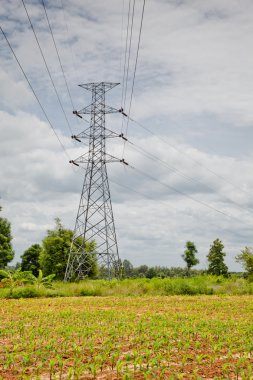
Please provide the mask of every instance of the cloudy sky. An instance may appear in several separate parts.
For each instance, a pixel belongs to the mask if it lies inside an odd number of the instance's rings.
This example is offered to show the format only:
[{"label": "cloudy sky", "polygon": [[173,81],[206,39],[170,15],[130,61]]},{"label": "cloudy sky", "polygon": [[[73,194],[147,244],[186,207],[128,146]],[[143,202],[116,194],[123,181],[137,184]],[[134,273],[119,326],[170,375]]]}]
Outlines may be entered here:
[{"label": "cloudy sky", "polygon": [[[252,190],[253,142],[253,51],[252,46],[253,26],[252,22],[253,4],[251,0],[146,0],[135,85],[129,124],[118,113],[107,118],[107,127],[118,132],[122,130],[133,144],[123,145],[122,139],[108,145],[108,152],[126,160],[133,168],[114,163],[108,167],[120,258],[129,260],[135,265],[146,264],[151,265],[184,266],[181,256],[187,239],[194,241],[198,247],[199,268],[207,268],[206,256],[213,240],[219,238],[223,241],[227,255],[226,260],[230,270],[240,270],[233,257],[245,246],[252,246],[253,212]],[[54,227],[54,217],[60,217],[66,227],[73,229],[85,170],[69,165],[68,160],[77,158],[86,148],[70,138],[72,132],[77,134],[87,127],[86,121],[75,118],[41,1],[33,0],[24,1],[68,121],[61,109],[21,0],[1,0],[0,24],[61,142],[65,150],[61,146],[26,81],[2,33],[0,33],[0,204],[4,207],[1,215],[8,218],[12,225],[16,261],[31,244],[40,243],[49,228]],[[128,1],[57,0],[53,2],[45,1],[47,11],[75,109],[80,109],[90,103],[90,93],[79,87],[80,83],[108,81],[122,83],[106,94],[106,103],[118,109],[122,106],[122,90],[126,94],[125,109],[128,113],[140,26],[143,0],[136,0],[129,63],[128,84],[122,87],[127,33]]]}]

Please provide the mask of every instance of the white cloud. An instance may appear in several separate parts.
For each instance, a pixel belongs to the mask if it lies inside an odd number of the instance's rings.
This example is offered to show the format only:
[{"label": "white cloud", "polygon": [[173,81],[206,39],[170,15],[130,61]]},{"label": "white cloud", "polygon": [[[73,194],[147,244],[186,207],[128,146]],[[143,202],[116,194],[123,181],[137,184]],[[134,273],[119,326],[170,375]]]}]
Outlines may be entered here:
[{"label": "white cloud", "polygon": [[15,79],[11,77],[8,73],[0,69],[0,80],[1,84],[0,91],[0,97],[2,104],[2,106],[10,109],[14,109],[17,107],[23,106],[32,103],[33,99],[31,93],[25,83],[20,79]]}]

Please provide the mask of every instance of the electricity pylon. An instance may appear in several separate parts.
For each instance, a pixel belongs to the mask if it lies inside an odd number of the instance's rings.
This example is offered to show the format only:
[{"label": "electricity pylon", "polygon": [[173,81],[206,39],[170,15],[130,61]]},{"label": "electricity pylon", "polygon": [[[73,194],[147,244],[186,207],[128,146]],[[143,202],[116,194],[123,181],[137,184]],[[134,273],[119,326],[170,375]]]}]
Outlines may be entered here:
[{"label": "electricity pylon", "polygon": [[[78,166],[81,164],[86,164],[86,169],[82,191],[77,215],[72,243],[65,274],[65,281],[85,278],[90,274],[92,263],[96,262],[107,277],[118,276],[120,272],[119,261],[118,247],[114,222],[106,164],[110,162],[121,162],[127,165],[124,159],[118,159],[106,153],[106,142],[107,138],[120,137],[126,140],[123,134],[117,134],[109,129],[105,128],[105,114],[120,112],[122,113],[122,109],[118,110],[106,105],[105,104],[105,93],[120,83],[111,83],[103,82],[99,83],[91,83],[79,85],[81,87],[92,92],[92,103],[79,111],[72,112],[82,119],[82,114],[90,114],[90,126],[78,135],[71,137],[80,142],[84,139],[89,139],[89,150],[78,158],[70,162]],[[94,243],[95,248],[91,249]]]}]

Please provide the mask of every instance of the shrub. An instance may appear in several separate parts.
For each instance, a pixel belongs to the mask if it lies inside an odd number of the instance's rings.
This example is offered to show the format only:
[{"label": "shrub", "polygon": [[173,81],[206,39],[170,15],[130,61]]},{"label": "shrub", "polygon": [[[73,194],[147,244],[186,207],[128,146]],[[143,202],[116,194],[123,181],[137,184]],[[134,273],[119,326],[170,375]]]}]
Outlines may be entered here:
[{"label": "shrub", "polygon": [[30,287],[25,287],[23,288],[18,288],[13,290],[11,294],[9,294],[8,298],[12,298],[16,299],[23,298],[32,298],[39,297],[40,295],[38,291],[34,288]]},{"label": "shrub", "polygon": [[101,291],[98,289],[82,289],[80,292],[80,296],[101,296]]}]

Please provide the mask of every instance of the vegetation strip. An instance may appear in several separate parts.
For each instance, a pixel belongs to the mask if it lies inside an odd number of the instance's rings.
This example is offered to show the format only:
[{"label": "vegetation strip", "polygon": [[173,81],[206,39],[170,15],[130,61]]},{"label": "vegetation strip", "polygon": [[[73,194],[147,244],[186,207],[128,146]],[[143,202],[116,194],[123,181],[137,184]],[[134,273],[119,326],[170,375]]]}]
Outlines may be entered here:
[{"label": "vegetation strip", "polygon": [[[118,280],[114,279],[110,281],[106,280],[84,280],[77,283],[65,283],[61,281],[52,282],[52,274],[44,278],[41,271],[37,279],[27,271],[25,277],[23,272],[17,271],[13,273],[5,272],[7,277],[0,282],[0,298],[26,298],[49,297],[58,297],[111,296],[127,297],[134,296],[150,296],[191,295],[248,295],[253,294],[253,283],[245,279],[234,276],[228,278],[206,275],[182,278],[154,278],[130,279]],[[5,271],[0,271],[0,275]]]}]

